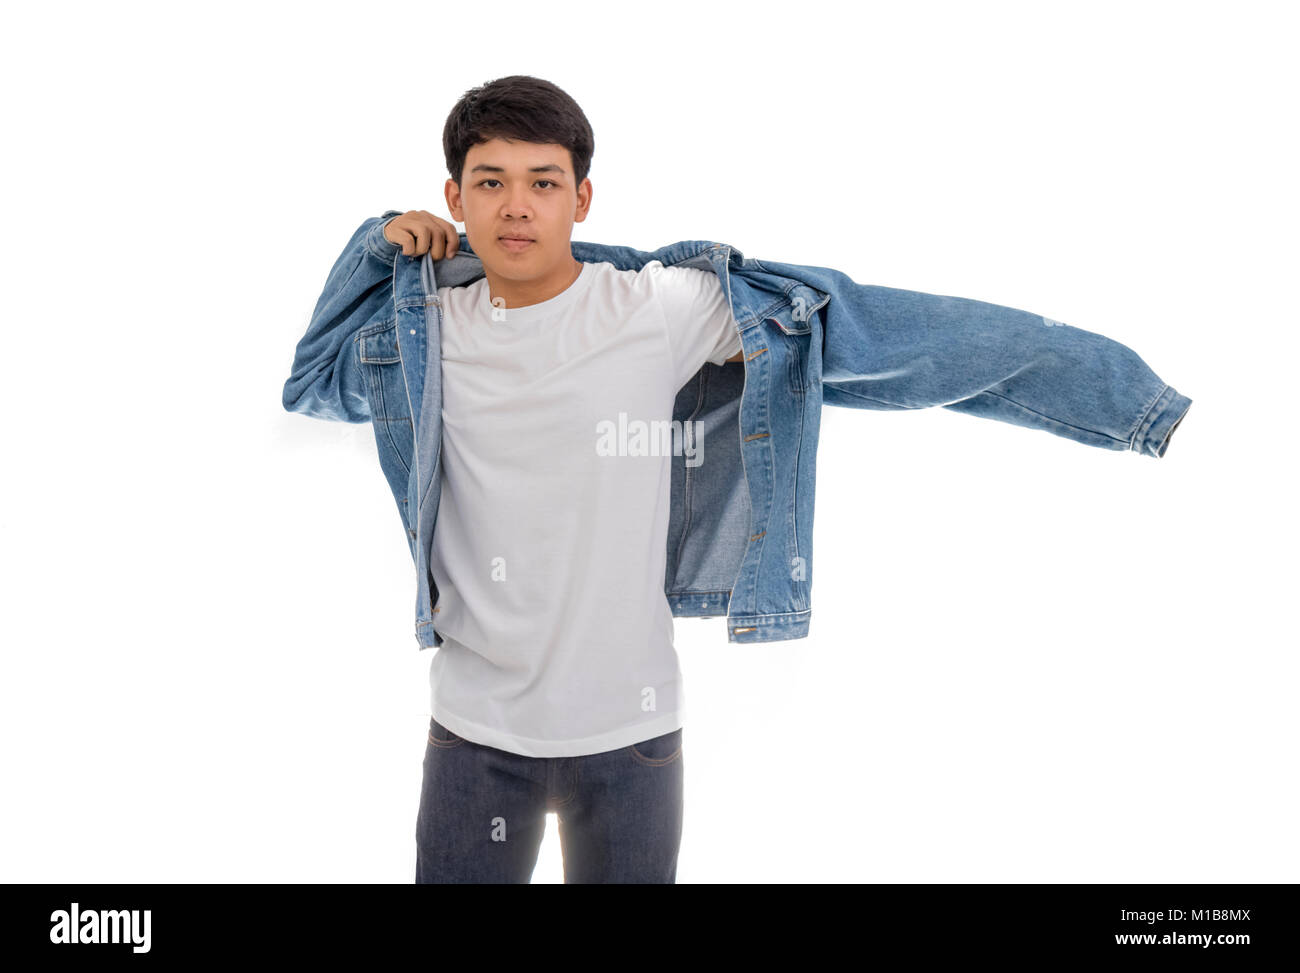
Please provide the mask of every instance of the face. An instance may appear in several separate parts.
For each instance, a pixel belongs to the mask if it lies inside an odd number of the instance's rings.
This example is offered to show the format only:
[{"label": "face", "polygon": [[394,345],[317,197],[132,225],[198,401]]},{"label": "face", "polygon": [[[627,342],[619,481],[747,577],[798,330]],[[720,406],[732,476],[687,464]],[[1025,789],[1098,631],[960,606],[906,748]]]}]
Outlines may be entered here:
[{"label": "face", "polygon": [[585,220],[591,199],[591,186],[589,178],[576,185],[569,151],[562,146],[496,138],[469,148],[459,187],[449,178],[445,188],[448,207],[454,219],[463,223],[471,248],[482,261],[487,275],[505,282],[538,283],[572,277],[571,235],[573,223]]}]

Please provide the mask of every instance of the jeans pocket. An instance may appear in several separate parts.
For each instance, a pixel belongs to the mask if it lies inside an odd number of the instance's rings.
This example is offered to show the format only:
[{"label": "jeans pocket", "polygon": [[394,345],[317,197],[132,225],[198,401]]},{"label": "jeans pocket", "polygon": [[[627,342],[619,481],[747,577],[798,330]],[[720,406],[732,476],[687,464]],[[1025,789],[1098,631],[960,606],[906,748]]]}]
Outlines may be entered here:
[{"label": "jeans pocket", "polygon": [[674,731],[633,744],[627,748],[629,755],[639,763],[654,766],[661,766],[672,762],[680,757],[682,750],[682,727]]},{"label": "jeans pocket", "polygon": [[465,743],[465,739],[444,726],[431,717],[428,739],[429,745],[444,748],[454,747]]}]

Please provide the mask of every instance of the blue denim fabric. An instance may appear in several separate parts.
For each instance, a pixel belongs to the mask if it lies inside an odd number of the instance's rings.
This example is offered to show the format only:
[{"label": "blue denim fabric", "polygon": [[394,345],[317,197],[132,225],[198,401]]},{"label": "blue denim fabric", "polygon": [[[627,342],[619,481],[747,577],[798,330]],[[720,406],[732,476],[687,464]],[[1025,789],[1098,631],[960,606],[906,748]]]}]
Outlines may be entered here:
[{"label": "blue denim fabric", "polygon": [[529,883],[545,831],[547,812],[554,811],[558,818],[566,884],[595,883],[675,883],[683,820],[682,729],[618,749],[575,757],[537,758],[516,754],[464,739],[431,718],[416,827],[416,883]]},{"label": "blue denim fabric", "polygon": [[[822,404],[882,411],[938,407],[1051,433],[1089,446],[1161,458],[1192,400],[1158,377],[1135,352],[1115,340],[1034,313],[971,299],[859,284],[838,270],[747,258],[733,246],[707,241],[683,241],[652,251],[572,241],[574,258],[638,270],[653,260],[715,272],[730,300],[744,350],[744,367],[705,364],[677,394],[673,419],[701,432],[701,465],[687,465],[687,451],[673,457],[665,594],[675,617],[726,615],[729,642],[772,641],[807,637],[811,614],[813,520],[819,423]],[[328,277],[283,389],[283,408],[328,420],[372,423],[381,465],[397,504],[416,570],[415,635],[420,650],[443,643],[436,629],[437,588],[428,568],[440,492],[441,383],[439,286],[466,286],[485,274],[464,233],[452,258],[408,257],[382,235],[393,209],[358,226]]]}]

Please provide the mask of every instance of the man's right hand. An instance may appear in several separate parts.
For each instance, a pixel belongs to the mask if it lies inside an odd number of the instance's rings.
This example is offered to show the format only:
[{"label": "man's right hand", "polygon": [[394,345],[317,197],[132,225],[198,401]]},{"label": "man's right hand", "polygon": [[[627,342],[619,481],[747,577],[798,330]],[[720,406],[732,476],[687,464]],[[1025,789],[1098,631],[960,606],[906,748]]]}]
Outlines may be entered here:
[{"label": "man's right hand", "polygon": [[388,242],[401,246],[403,254],[409,257],[423,255],[427,250],[434,261],[450,257],[458,250],[459,234],[454,225],[423,210],[412,210],[391,219],[384,227],[383,234]]}]

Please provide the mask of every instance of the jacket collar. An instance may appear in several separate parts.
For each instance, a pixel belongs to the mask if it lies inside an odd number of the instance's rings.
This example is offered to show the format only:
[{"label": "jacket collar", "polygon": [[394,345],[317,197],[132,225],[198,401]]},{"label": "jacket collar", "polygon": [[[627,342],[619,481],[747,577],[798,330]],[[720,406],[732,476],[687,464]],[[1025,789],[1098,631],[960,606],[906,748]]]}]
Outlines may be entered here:
[{"label": "jacket collar", "polygon": [[[584,262],[608,262],[621,270],[639,270],[654,259],[667,266],[687,263],[706,256],[712,263],[717,252],[723,253],[733,268],[739,268],[744,259],[740,251],[728,245],[711,241],[679,241],[652,252],[640,251],[630,247],[600,244],[583,241],[570,241],[574,258]],[[433,297],[439,287],[469,285],[485,276],[482,260],[472,249],[466,235],[462,231],[457,252],[450,258],[434,262],[427,252],[421,260],[418,280],[412,275],[397,275],[395,296],[398,308],[410,303],[424,303],[427,295]]]}]

